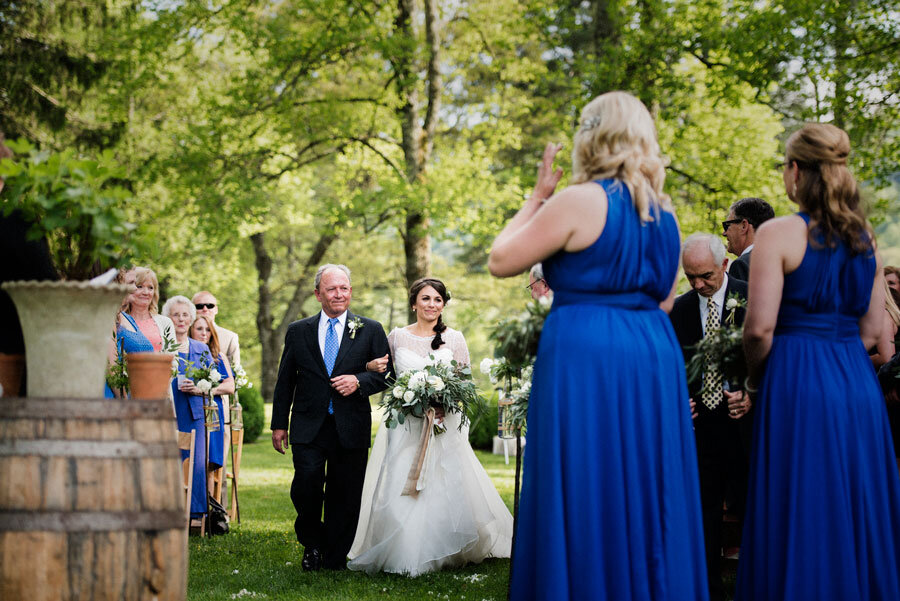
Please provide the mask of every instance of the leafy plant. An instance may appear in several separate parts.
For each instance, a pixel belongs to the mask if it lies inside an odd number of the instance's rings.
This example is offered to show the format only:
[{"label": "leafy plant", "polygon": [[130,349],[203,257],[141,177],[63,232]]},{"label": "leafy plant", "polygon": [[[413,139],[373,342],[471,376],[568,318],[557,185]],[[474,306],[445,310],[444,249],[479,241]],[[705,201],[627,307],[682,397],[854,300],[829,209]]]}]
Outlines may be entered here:
[{"label": "leafy plant", "polygon": [[265,410],[262,396],[259,388],[251,388],[241,388],[238,392],[238,398],[243,408],[244,438],[244,443],[251,443],[257,440],[264,428],[265,417],[264,414]]},{"label": "leafy plant", "polygon": [[136,226],[127,220],[123,208],[131,197],[131,193],[116,182],[124,178],[124,170],[116,161],[111,151],[105,151],[96,159],[80,158],[71,150],[54,153],[37,149],[25,140],[6,142],[18,157],[0,161],[0,177],[6,179],[0,206],[5,217],[17,212],[31,225],[28,235],[32,240],[46,237],[53,262],[60,274],[69,279],[87,279],[93,274],[95,266],[106,268],[117,265],[135,242],[129,238]]}]

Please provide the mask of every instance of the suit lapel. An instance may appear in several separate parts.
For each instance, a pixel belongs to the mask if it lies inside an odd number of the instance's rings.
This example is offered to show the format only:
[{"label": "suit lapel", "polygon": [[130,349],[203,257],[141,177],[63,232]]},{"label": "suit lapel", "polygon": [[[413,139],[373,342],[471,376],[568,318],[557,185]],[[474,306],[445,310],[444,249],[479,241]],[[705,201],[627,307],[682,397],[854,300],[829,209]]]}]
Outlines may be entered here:
[{"label": "suit lapel", "polygon": [[689,314],[692,316],[690,327],[691,338],[694,345],[703,338],[703,326],[701,320],[701,314],[699,305],[700,299],[699,294],[694,290],[690,291],[691,297],[691,302],[693,307]]},{"label": "suit lapel", "polygon": [[321,314],[317,314],[317,316],[309,321],[305,338],[311,355],[314,359],[322,375],[328,378],[327,371],[318,341],[318,330]]},{"label": "suit lapel", "polygon": [[355,316],[348,310],[337,357],[336,358],[332,374],[338,373],[338,368],[341,362],[347,354],[355,339],[351,337],[350,323]]}]

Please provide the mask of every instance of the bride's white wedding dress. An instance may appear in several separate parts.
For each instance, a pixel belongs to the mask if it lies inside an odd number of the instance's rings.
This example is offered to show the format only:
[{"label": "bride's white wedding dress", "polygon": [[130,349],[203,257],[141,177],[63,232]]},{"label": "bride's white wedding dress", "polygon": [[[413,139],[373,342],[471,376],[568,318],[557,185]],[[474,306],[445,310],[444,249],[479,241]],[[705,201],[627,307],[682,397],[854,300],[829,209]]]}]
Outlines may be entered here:
[{"label": "bride's white wedding dress", "polygon": [[[401,495],[412,462],[415,458],[423,423],[421,418],[410,418],[391,430],[381,424],[368,462],[357,531],[350,553],[349,569],[374,573],[380,571],[415,575],[472,562],[479,562],[488,557],[510,557],[513,519],[468,442],[468,425],[459,431],[459,414],[448,414],[445,418],[446,432],[432,437],[419,483],[418,497]],[[433,337],[418,337],[405,328],[397,328],[388,336],[396,373],[423,368],[429,353],[444,361],[455,359],[464,365],[470,362],[464,338],[460,332],[448,328],[441,336],[446,342],[437,352],[429,348]]]}]

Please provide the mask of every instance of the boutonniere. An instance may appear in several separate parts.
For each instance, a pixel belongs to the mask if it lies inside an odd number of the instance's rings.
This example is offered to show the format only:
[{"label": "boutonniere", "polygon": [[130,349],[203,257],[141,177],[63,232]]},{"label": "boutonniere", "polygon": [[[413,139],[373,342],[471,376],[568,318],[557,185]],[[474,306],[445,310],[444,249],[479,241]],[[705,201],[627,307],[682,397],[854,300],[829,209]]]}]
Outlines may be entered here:
[{"label": "boutonniere", "polygon": [[348,321],[347,327],[349,328],[350,332],[350,338],[355,339],[356,334],[358,330],[364,327],[364,323],[357,317],[353,317],[352,319]]},{"label": "boutonniere", "polygon": [[725,305],[725,309],[732,312],[726,317],[726,323],[733,325],[735,320],[735,313],[738,308],[746,308],[746,300],[740,297],[735,292],[727,298]]}]

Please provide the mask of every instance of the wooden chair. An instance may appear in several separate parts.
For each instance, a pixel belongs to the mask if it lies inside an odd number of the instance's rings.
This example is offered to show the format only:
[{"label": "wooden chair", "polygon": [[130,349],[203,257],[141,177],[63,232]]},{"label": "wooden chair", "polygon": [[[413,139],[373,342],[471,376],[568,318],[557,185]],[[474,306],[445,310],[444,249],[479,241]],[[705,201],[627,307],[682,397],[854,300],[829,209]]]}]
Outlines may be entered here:
[{"label": "wooden chair", "polygon": [[228,509],[229,517],[232,522],[236,521],[240,524],[239,503],[237,491],[241,461],[244,436],[244,428],[239,430],[231,430],[231,443],[234,447],[233,452],[232,470],[226,473],[225,478],[231,481],[229,487],[230,496],[229,500]]},{"label": "wooden chair", "polygon": [[189,432],[184,432],[178,431],[178,445],[180,450],[186,450],[189,454],[187,458],[182,461],[183,476],[185,496],[185,510],[188,523],[188,529],[195,525],[199,525],[201,533],[205,535],[205,520],[191,520],[190,515],[194,466],[195,460],[196,431],[193,430]]},{"label": "wooden chair", "polygon": [[[223,494],[223,488],[224,482],[228,477],[224,466],[210,473],[208,477],[209,481],[209,489],[212,497],[224,505],[226,501]],[[224,430],[223,437],[224,441],[223,450],[223,461],[227,465],[230,450],[229,445],[231,440],[230,431],[230,397],[227,395],[222,395],[224,418]]]}]

